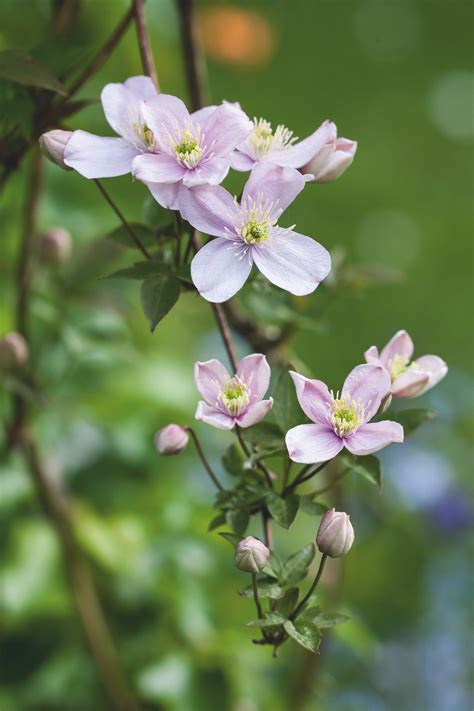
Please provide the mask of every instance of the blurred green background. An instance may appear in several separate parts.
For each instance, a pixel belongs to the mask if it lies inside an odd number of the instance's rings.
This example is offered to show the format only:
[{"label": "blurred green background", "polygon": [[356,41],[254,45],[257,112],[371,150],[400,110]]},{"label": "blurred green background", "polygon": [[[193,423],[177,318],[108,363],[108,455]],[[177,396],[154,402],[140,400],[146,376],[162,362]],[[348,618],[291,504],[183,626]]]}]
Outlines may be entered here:
[{"label": "blurred green background", "polygon": [[[166,422],[192,423],[197,397],[191,374],[194,361],[225,356],[207,305],[187,294],[151,337],[140,306],[138,283],[98,280],[136,256],[103,238],[118,223],[91,182],[48,164],[39,220],[41,230],[60,225],[73,233],[73,258],[59,273],[41,268],[34,285],[32,346],[48,405],[35,411],[35,425],[48,466],[72,495],[82,543],[96,574],[104,605],[129,679],[147,708],[174,711],[280,711],[292,709],[324,711],[468,711],[471,706],[469,627],[472,623],[470,534],[474,520],[469,488],[472,472],[473,411],[472,282],[473,4],[427,0],[276,0],[272,2],[199,2],[211,101],[239,100],[247,113],[287,125],[302,139],[328,117],[337,123],[340,135],[360,142],[354,165],[335,184],[309,185],[290,210],[286,221],[345,257],[346,279],[307,298],[304,314],[316,326],[300,330],[295,341],[296,359],[336,389],[370,344],[382,346],[401,327],[413,336],[417,355],[436,353],[449,362],[449,377],[415,404],[436,409],[441,414],[403,445],[383,451],[384,487],[380,495],[364,481],[346,480],[337,503],[352,515],[357,540],[341,571],[331,562],[326,579],[327,608],[351,614],[351,620],[328,636],[319,659],[288,643],[276,662],[267,649],[254,646],[245,622],[253,617],[249,602],[236,594],[248,581],[233,565],[231,547],[214,532],[207,533],[214,493],[191,447],[181,458],[158,459],[153,446],[153,433]],[[1,609],[0,708],[4,711],[32,710],[93,711],[107,708],[74,615],[55,536],[40,510],[24,462],[14,453],[0,463]],[[12,283],[23,208],[27,160],[8,184],[1,198],[0,334],[12,328]],[[162,90],[186,98],[177,20],[172,0],[147,0],[147,14]],[[102,86],[142,72],[133,26],[106,65],[80,94],[95,101],[69,121],[68,126],[111,136],[97,99]],[[47,46],[50,3],[43,0],[2,0],[0,7],[0,49]],[[121,0],[82,1],[70,48],[85,60],[98,48],[129,5]],[[107,181],[107,186],[130,220],[142,220],[150,205],[145,188],[126,177]],[[276,547],[286,555],[314,538],[316,521],[301,511],[291,531],[276,530]],[[197,428],[217,469],[230,436],[200,424]],[[380,282],[365,289],[368,263]],[[9,396],[1,393],[0,416],[8,417]],[[233,174],[227,183],[237,192],[244,177]],[[248,532],[261,536],[258,520]],[[244,341],[239,341],[241,355],[249,351]]]}]

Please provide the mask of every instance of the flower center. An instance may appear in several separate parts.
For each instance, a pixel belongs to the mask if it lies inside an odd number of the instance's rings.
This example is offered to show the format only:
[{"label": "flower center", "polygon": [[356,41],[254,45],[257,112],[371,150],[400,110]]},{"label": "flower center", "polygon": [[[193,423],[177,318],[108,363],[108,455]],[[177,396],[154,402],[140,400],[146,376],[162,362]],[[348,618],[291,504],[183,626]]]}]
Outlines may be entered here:
[{"label": "flower center", "polygon": [[338,436],[343,437],[350,435],[364,422],[364,408],[362,404],[352,399],[349,394],[342,398],[338,398],[338,392],[335,399],[332,394],[332,403],[330,403],[331,412],[330,415],[334,430]]},{"label": "flower center", "polygon": [[133,123],[133,129],[135,134],[140,143],[147,149],[153,149],[155,144],[154,137],[152,130],[144,123]]},{"label": "flower center", "polygon": [[188,168],[194,168],[198,164],[203,152],[198,139],[187,129],[185,129],[182,134],[180,140],[175,144],[174,149],[178,162],[182,165]]},{"label": "flower center", "polygon": [[250,136],[250,140],[253,150],[255,159],[259,159],[273,151],[280,151],[289,148],[294,142],[298,140],[297,137],[293,137],[293,132],[288,129],[283,125],[278,125],[275,131],[273,131],[271,123],[262,118],[253,118],[254,128]]},{"label": "flower center", "polygon": [[272,228],[277,225],[277,219],[273,219],[279,216],[281,210],[276,209],[276,203],[269,203],[269,201],[264,199],[264,195],[258,194],[255,199],[250,196],[248,196],[239,208],[240,216],[239,222],[235,227],[235,231],[244,242],[249,245],[260,244],[264,242],[271,237]]},{"label": "flower center", "polygon": [[225,386],[221,394],[222,401],[225,406],[231,415],[236,416],[241,413],[248,404],[250,400],[247,387],[238,377],[234,377]]},{"label": "flower center", "polygon": [[392,382],[401,374],[408,370],[409,366],[409,357],[398,354],[393,357],[390,363],[390,370],[391,378]]},{"label": "flower center", "polygon": [[250,220],[245,226],[242,231],[242,237],[247,244],[257,244],[263,242],[269,238],[270,226],[267,220],[259,222],[256,220]]}]

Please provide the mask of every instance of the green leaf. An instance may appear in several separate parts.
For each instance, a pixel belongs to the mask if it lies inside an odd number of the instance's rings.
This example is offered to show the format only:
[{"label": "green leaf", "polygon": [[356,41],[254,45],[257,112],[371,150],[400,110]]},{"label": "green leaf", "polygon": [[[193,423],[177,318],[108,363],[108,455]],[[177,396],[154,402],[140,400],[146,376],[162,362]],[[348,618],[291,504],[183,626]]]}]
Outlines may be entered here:
[{"label": "green leaf", "polygon": [[292,587],[285,591],[284,595],[276,602],[276,611],[285,617],[288,617],[294,609],[296,605],[299,595],[299,591],[297,587]]},{"label": "green leaf", "polygon": [[[284,594],[282,588],[276,584],[274,580],[270,578],[264,578],[257,581],[257,586],[260,599],[261,598],[279,599]],[[249,598],[253,598],[253,586],[249,585],[243,590],[238,593],[241,597]]]},{"label": "green leaf", "polygon": [[426,422],[438,417],[438,413],[434,410],[423,408],[414,408],[391,413],[390,414],[390,419],[397,421],[403,426],[405,435],[407,436],[414,432],[419,427]]},{"label": "green leaf", "polygon": [[309,607],[303,610],[298,616],[298,620],[302,622],[307,622],[314,623],[315,619],[319,616],[321,612],[321,608],[318,606],[312,606],[314,607]]},{"label": "green leaf", "polygon": [[350,618],[349,616],[337,613],[321,613],[315,616],[314,616],[311,622],[315,624],[319,629],[323,629],[330,628],[343,623],[349,620]]},{"label": "green leaf", "polygon": [[160,227],[162,228],[169,225],[172,227],[173,217],[173,212],[160,206],[150,193],[144,199],[142,211],[142,215],[145,222],[153,229]]},{"label": "green leaf", "polygon": [[301,622],[292,623],[289,619],[284,624],[284,628],[288,635],[294,639],[299,645],[314,653],[318,653],[321,637],[318,629],[314,624]]},{"label": "green leaf", "polygon": [[225,515],[225,519],[228,524],[237,535],[242,536],[246,529],[248,525],[249,521],[249,513],[242,509],[228,510]]},{"label": "green leaf", "polygon": [[382,486],[380,461],[374,455],[362,456],[355,458],[345,455],[340,458],[352,471],[362,476],[376,486],[380,490]]},{"label": "green leaf", "polygon": [[276,424],[269,422],[261,422],[251,427],[244,429],[242,434],[245,440],[251,444],[258,444],[270,448],[275,448],[284,446],[284,438],[282,433]]},{"label": "green leaf", "polygon": [[273,519],[281,526],[287,529],[289,529],[295,518],[299,508],[300,502],[300,498],[297,494],[292,494],[284,498],[272,491],[265,497],[268,509]]},{"label": "green leaf", "polygon": [[320,503],[313,500],[313,494],[305,495],[300,497],[300,502],[301,510],[310,515],[320,516],[325,513],[329,508],[325,505]]},{"label": "green leaf", "polygon": [[280,614],[270,612],[265,614],[264,618],[251,621],[252,622],[247,623],[247,627],[260,628],[264,628],[273,627],[281,625],[285,622],[285,618]]},{"label": "green leaf", "polygon": [[266,565],[263,570],[264,573],[273,577],[278,580],[280,576],[282,567],[281,562],[279,558],[275,552],[271,549],[269,558]]},{"label": "green leaf", "polygon": [[226,523],[226,519],[225,514],[222,513],[217,515],[211,520],[209,524],[208,531],[211,531],[220,526]]},{"label": "green leaf", "polygon": [[[106,238],[115,242],[123,246],[136,249],[136,245],[129,233],[123,225],[121,225],[106,235]],[[137,223],[131,222],[130,226],[142,243],[146,246],[156,246],[157,242],[153,231],[147,226]]]},{"label": "green leaf", "polygon": [[33,86],[53,91],[66,97],[67,93],[62,83],[47,70],[44,66],[27,54],[15,49],[5,50],[0,52],[0,76],[11,81],[28,86]]},{"label": "green leaf", "polygon": [[219,535],[233,545],[234,549],[240,541],[241,537],[233,533],[227,532],[219,532],[218,536]]},{"label": "green leaf", "polygon": [[292,585],[300,581],[306,577],[309,567],[315,556],[315,545],[310,543],[289,557],[283,565],[281,579],[280,581],[282,585]]},{"label": "green leaf", "polygon": [[161,262],[153,261],[136,262],[132,267],[124,268],[102,278],[105,279],[121,278],[139,280],[145,279],[149,276],[157,274],[162,274],[169,275],[169,268]]},{"label": "green leaf", "polygon": [[288,371],[292,366],[288,365],[287,368],[283,369],[278,379],[273,393],[274,403],[272,411],[276,421],[282,432],[286,433],[290,429],[303,421],[304,417],[298,402],[296,395],[295,387]]},{"label": "green leaf", "polygon": [[240,447],[233,443],[227,449],[222,459],[223,464],[228,473],[234,476],[240,476],[243,472],[245,459],[241,450]]},{"label": "green leaf", "polygon": [[178,300],[181,291],[179,281],[173,276],[162,274],[156,274],[146,278],[141,287],[141,302],[144,313],[150,324],[150,330],[153,333],[157,325],[171,309]]}]

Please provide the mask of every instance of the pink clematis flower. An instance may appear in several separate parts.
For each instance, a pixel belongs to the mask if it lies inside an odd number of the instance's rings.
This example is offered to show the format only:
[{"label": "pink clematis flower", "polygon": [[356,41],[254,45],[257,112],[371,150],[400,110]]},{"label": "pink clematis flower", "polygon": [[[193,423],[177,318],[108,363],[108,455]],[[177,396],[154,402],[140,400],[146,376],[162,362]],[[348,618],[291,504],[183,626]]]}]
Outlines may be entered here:
[{"label": "pink clematis flower", "polygon": [[336,178],[349,166],[353,159],[357,148],[357,143],[343,138],[337,138],[337,126],[332,122],[327,120],[312,134],[300,142],[293,136],[293,132],[282,125],[278,125],[274,132],[271,124],[263,118],[255,119],[253,130],[249,136],[237,147],[232,156],[232,167],[237,170],[244,171],[251,170],[256,163],[263,162],[268,162],[285,167],[300,169],[303,174],[310,174],[314,176],[311,182],[327,182]]},{"label": "pink clematis flower", "polygon": [[264,418],[271,409],[273,404],[273,398],[263,399],[269,385],[270,375],[270,368],[264,355],[258,354],[252,354],[242,359],[234,377],[230,376],[227,370],[218,360],[214,359],[204,362],[197,362],[194,369],[195,383],[204,400],[199,402],[195,416],[197,420],[201,420],[219,429],[230,430],[236,425],[244,428],[252,426]]},{"label": "pink clematis flower", "polygon": [[300,425],[290,430],[286,436],[286,443],[290,458],[294,461],[307,464],[326,461],[332,459],[345,447],[355,455],[367,455],[377,451],[390,444],[403,442],[404,435],[402,426],[398,423],[390,421],[370,422],[378,411],[382,401],[390,389],[390,378],[388,372],[380,365],[363,365],[356,366],[347,377],[342,390],[341,396],[333,394],[322,381],[308,379],[295,372],[289,372],[295,384],[300,406],[313,423]]},{"label": "pink clematis flower", "polygon": [[251,271],[253,262],[270,282],[296,295],[304,295],[312,292],[329,273],[331,265],[330,255],[327,250],[311,238],[295,232],[290,228],[282,228],[277,223],[282,213],[301,191],[305,184],[305,178],[296,170],[263,163],[254,168],[244,188],[240,205],[224,188],[217,186],[202,186],[183,191],[180,200],[180,210],[182,215],[193,227],[218,238],[209,242],[194,257],[191,267],[192,279],[201,295],[210,302],[222,302],[230,298],[243,286]]},{"label": "pink clematis flower", "polygon": [[136,76],[128,79],[122,84],[118,83],[107,84],[101,92],[101,100],[105,116],[109,124],[120,137],[102,137],[80,130],[74,131],[64,150],[64,163],[88,179],[120,176],[130,172],[133,160],[137,155],[152,150],[154,144],[152,135],[145,123],[140,111],[141,101],[158,96],[156,88],[150,78],[145,76]]},{"label": "pink clematis flower", "polygon": [[371,346],[364,354],[367,363],[381,365],[389,372],[391,379],[391,391],[394,396],[402,398],[412,398],[423,394],[437,384],[448,373],[448,368],[445,362],[439,357],[435,355],[426,355],[419,358],[410,363],[414,350],[414,345],[412,339],[406,331],[400,330],[392,338],[379,354],[377,346]]},{"label": "pink clematis flower", "polygon": [[153,138],[151,149],[146,155],[140,155],[135,158],[132,170],[134,177],[146,183],[158,203],[167,208],[177,209],[179,204],[179,192],[182,185],[188,187],[207,183],[218,186],[226,176],[230,167],[230,154],[235,148],[251,131],[253,125],[244,112],[236,105],[226,102],[217,107],[213,106],[206,107],[190,115],[184,103],[176,97],[163,94],[142,102],[141,113],[148,131]]}]

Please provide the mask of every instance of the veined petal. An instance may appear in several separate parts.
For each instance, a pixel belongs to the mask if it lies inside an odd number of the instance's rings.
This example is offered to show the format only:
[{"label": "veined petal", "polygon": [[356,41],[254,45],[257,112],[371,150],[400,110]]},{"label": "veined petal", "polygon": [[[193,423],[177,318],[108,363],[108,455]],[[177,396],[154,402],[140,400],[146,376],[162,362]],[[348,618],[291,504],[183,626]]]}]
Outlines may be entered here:
[{"label": "veined petal", "polygon": [[376,452],[392,443],[402,443],[404,439],[403,427],[399,423],[391,421],[383,421],[375,423],[363,424],[352,434],[348,437],[344,439],[344,446],[353,454],[359,456],[364,456]]},{"label": "veined petal", "polygon": [[204,362],[196,362],[194,368],[194,376],[196,387],[206,402],[212,406],[216,406],[221,392],[230,379],[230,375],[224,365],[216,359],[212,359]]},{"label": "veined petal", "polygon": [[328,425],[316,424],[302,424],[288,431],[285,439],[290,458],[294,461],[299,463],[308,464],[327,461],[333,458],[340,452],[343,447],[343,442]]},{"label": "veined petal", "polygon": [[391,389],[394,396],[402,398],[411,398],[420,395],[425,389],[429,382],[430,378],[429,374],[420,369],[411,366],[409,369],[402,373],[394,379]]},{"label": "veined petal", "polygon": [[250,171],[256,163],[255,159],[243,152],[239,150],[234,150],[230,155],[231,167],[235,170],[239,171],[244,172]]},{"label": "veined petal", "polygon": [[391,384],[391,380],[389,372],[381,365],[364,364],[355,367],[348,376],[345,381],[342,391],[341,397],[343,398],[347,396],[361,404],[364,408],[364,421],[368,422],[378,411],[382,400],[389,392]]},{"label": "veined petal", "polygon": [[381,364],[380,357],[377,347],[373,345],[364,353],[364,356],[367,363],[372,364],[380,365]]},{"label": "veined petal", "polygon": [[242,110],[228,103],[219,105],[216,109],[209,117],[203,126],[204,142],[206,146],[205,155],[223,156],[227,155],[240,143],[249,135],[253,128],[253,124]]},{"label": "veined petal", "polygon": [[213,236],[224,237],[230,233],[235,234],[235,226],[239,219],[239,210],[234,200],[228,191],[219,186],[202,185],[189,189],[183,189],[180,199],[180,210],[183,217],[195,228]]},{"label": "veined petal", "polygon": [[239,426],[243,428],[249,427],[261,421],[266,416],[273,406],[273,398],[262,400],[250,404],[242,414],[236,418],[236,421]]},{"label": "veined petal", "polygon": [[240,361],[236,375],[249,387],[250,403],[256,402],[262,398],[268,390],[270,378],[270,368],[265,355],[259,354],[252,354],[245,357]]},{"label": "veined petal", "polygon": [[404,330],[400,330],[394,335],[380,353],[380,357],[383,364],[388,368],[395,355],[404,356],[411,360],[414,350],[414,345],[412,340],[408,333]]},{"label": "veined petal", "polygon": [[178,182],[173,183],[146,183],[146,184],[156,201],[164,208],[175,210],[179,209],[179,200],[182,183]]},{"label": "veined petal", "polygon": [[273,206],[269,216],[275,220],[294,200],[303,189],[305,185],[305,180],[299,172],[291,168],[286,168],[266,162],[255,164],[244,188],[242,198],[242,205],[246,204],[248,197],[257,202],[262,202]]},{"label": "veined petal", "polygon": [[258,246],[252,244],[252,255],[256,265],[261,272],[271,283],[296,295],[305,295],[314,291],[322,280],[328,275],[331,267],[331,259],[329,253],[322,245],[308,237],[292,231],[274,228],[268,241]]},{"label": "veined petal", "polygon": [[272,152],[268,159],[279,165],[295,168],[300,168],[309,162],[327,142],[335,140],[337,136],[337,129],[334,123],[330,121],[325,121],[316,131],[305,139],[283,150]]},{"label": "veined petal", "polygon": [[233,428],[235,423],[234,418],[213,407],[212,407],[201,401],[198,404],[195,415],[195,420],[200,420],[221,430],[229,430]]},{"label": "veined petal", "polygon": [[142,122],[140,107],[141,101],[158,95],[157,90],[149,77],[138,76],[129,78],[125,83],[108,83],[101,92],[101,101],[106,119],[115,132],[134,145],[139,139],[136,131]]},{"label": "veined petal", "polygon": [[190,122],[190,118],[189,113],[184,103],[178,98],[174,96],[165,94],[160,94],[156,97],[142,102],[140,107],[142,116],[146,124],[153,134],[156,144],[160,150],[166,153],[172,153],[172,140],[179,140],[179,136]]},{"label": "veined petal", "polygon": [[64,163],[78,172],[85,177],[90,179],[112,177],[124,175],[130,172],[133,159],[139,154],[138,150],[121,138],[109,137],[100,137],[81,130],[75,130],[66,146],[64,153]]},{"label": "veined petal", "polygon": [[133,162],[132,169],[133,177],[146,183],[174,183],[180,181],[186,173],[186,169],[178,163],[174,156],[166,154],[139,154]]},{"label": "veined petal", "polygon": [[243,252],[243,243],[233,242],[223,237],[212,240],[198,251],[191,264],[191,274],[193,282],[203,298],[214,303],[221,303],[231,298],[243,285],[251,272],[252,264],[250,250]]},{"label": "veined petal", "polygon": [[293,371],[288,371],[295,385],[297,397],[300,405],[304,413],[316,424],[328,424],[328,416],[332,399],[331,395],[325,383],[319,380],[311,379],[305,377]]},{"label": "veined petal", "polygon": [[435,355],[425,355],[415,360],[414,363],[425,372],[429,374],[429,381],[421,392],[423,393],[435,386],[442,378],[444,378],[448,371],[448,367],[444,360]]},{"label": "veined petal", "polygon": [[187,170],[183,179],[183,186],[190,187],[205,184],[217,186],[223,181],[229,172],[230,164],[228,158],[213,158],[206,162],[199,164],[196,168]]},{"label": "veined petal", "polygon": [[197,124],[202,127],[217,108],[217,105],[210,105],[196,111],[190,114],[190,117],[193,124]]}]

